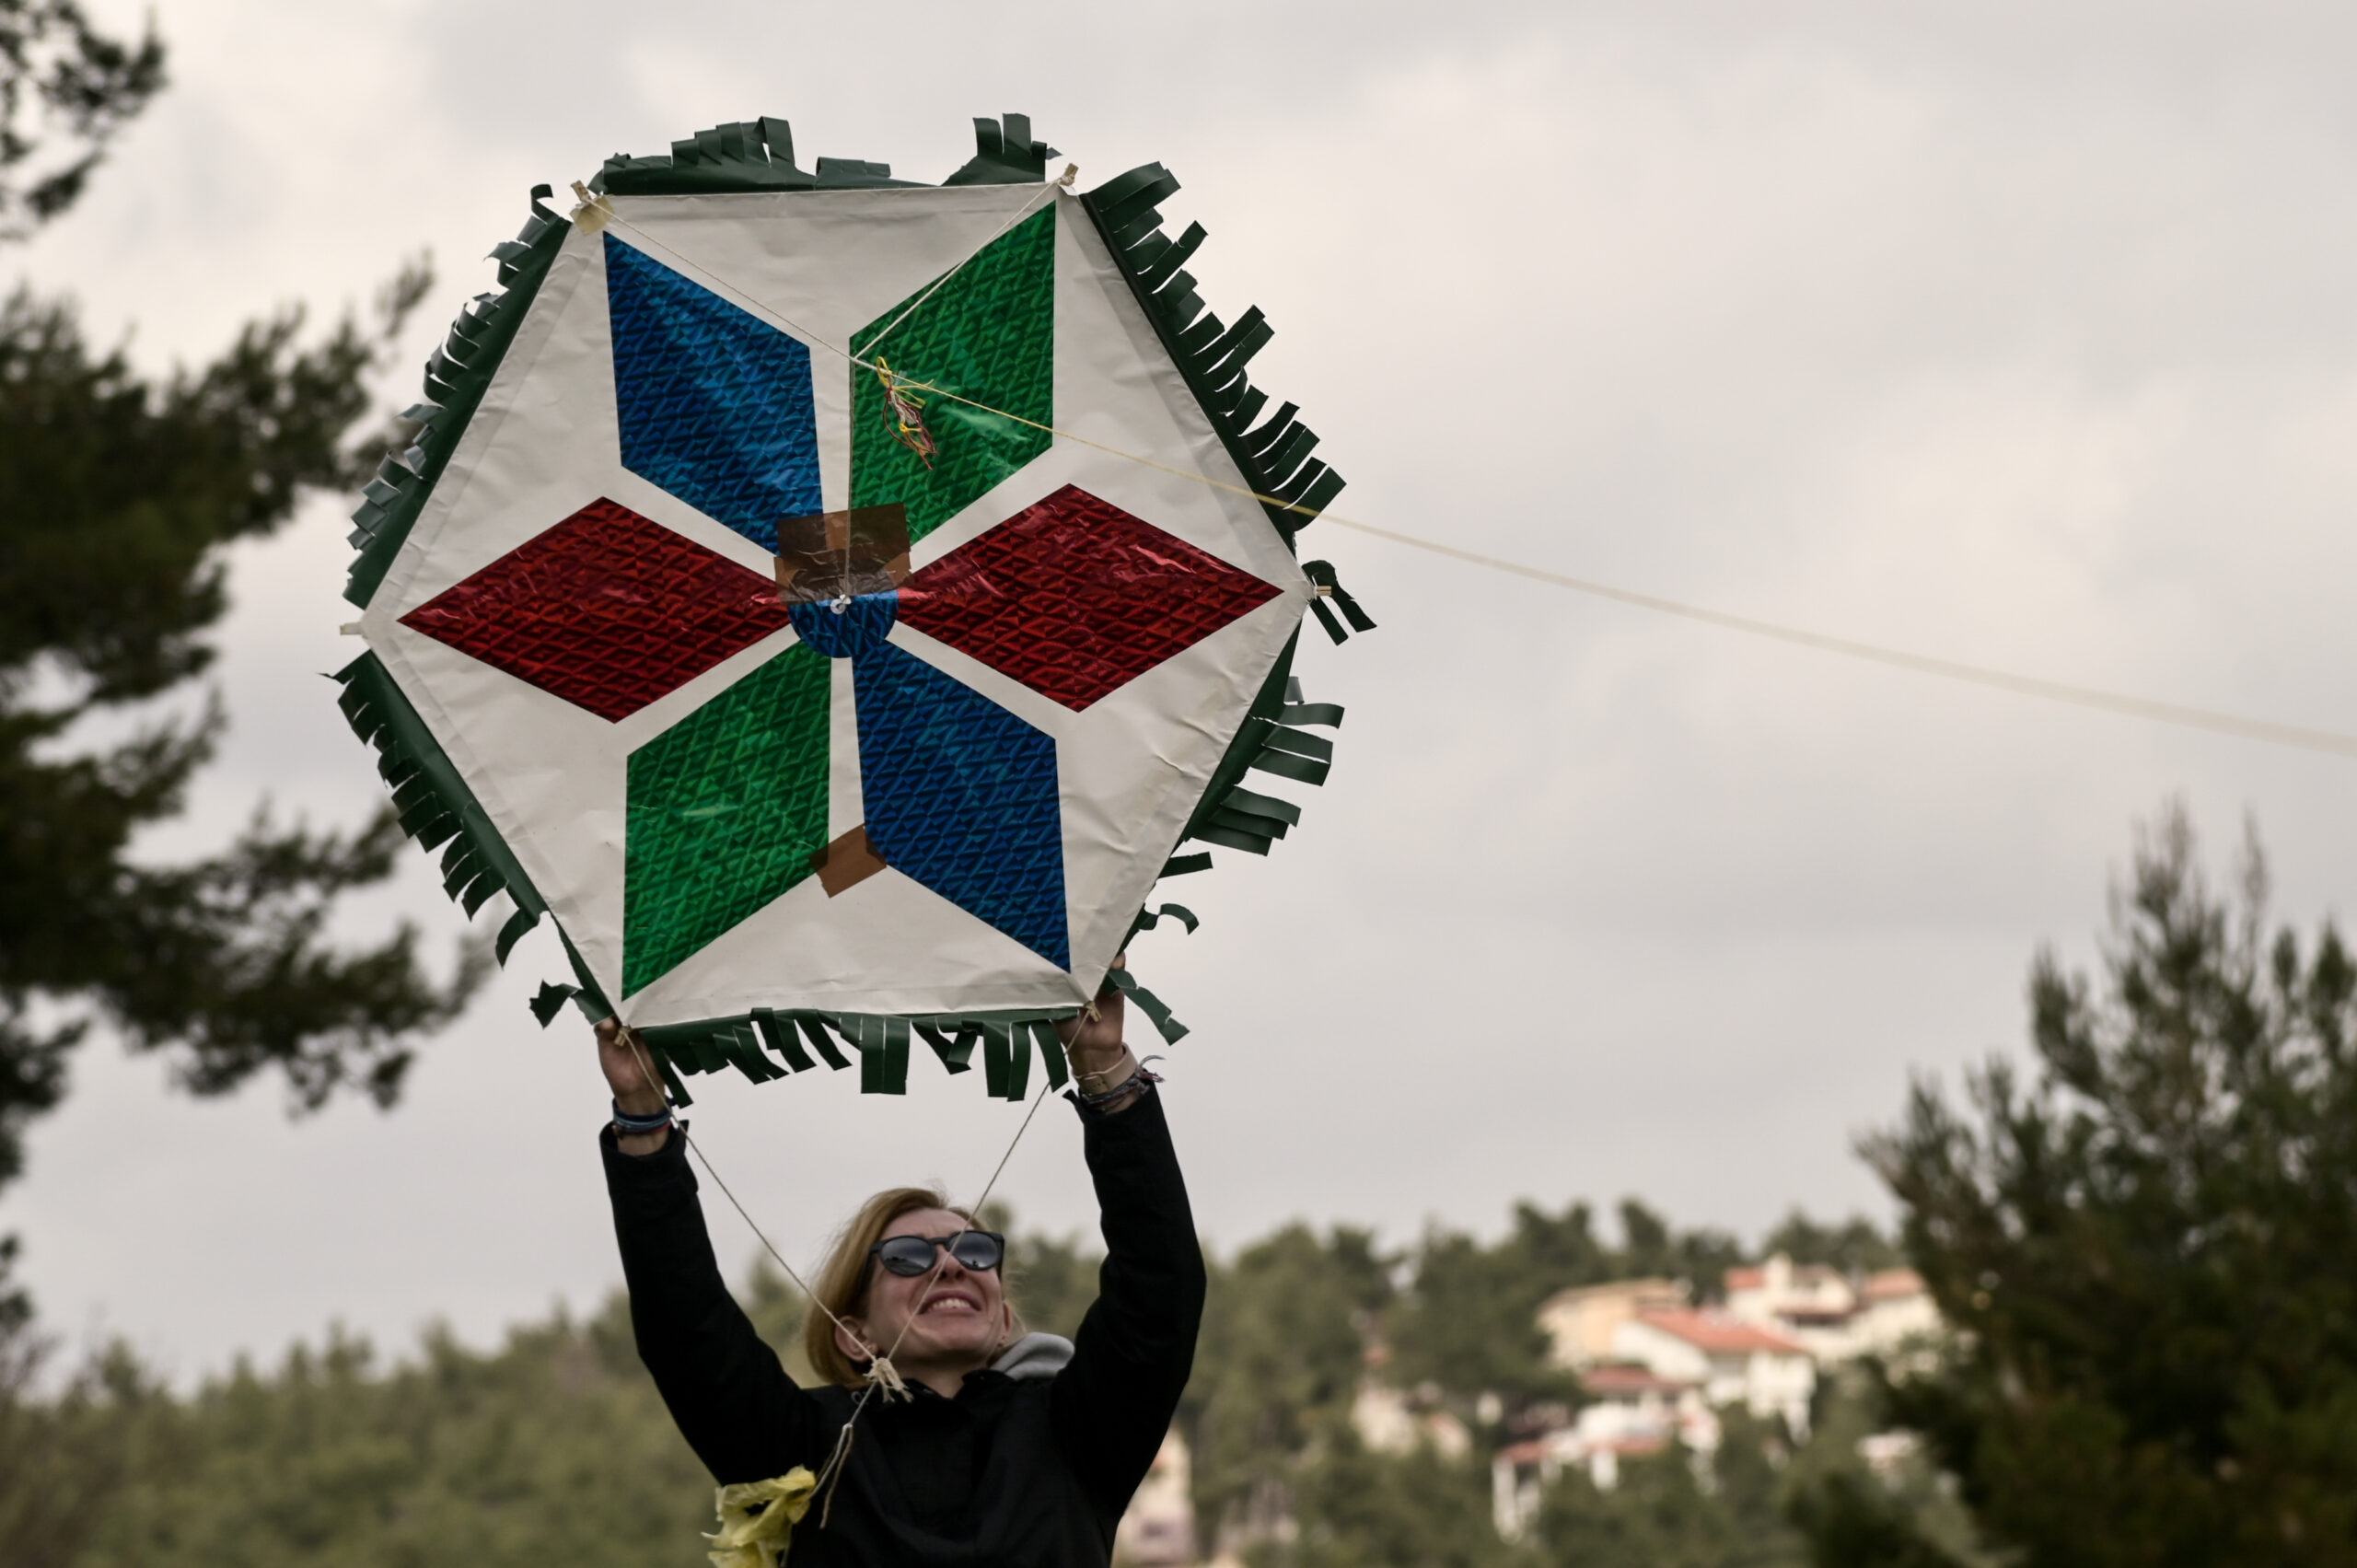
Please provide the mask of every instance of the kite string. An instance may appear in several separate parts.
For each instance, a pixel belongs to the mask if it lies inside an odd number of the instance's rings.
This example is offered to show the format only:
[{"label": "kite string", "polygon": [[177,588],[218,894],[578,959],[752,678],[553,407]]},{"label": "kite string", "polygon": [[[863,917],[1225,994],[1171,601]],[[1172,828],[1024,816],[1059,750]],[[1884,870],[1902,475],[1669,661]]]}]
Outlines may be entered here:
[{"label": "kite string", "polygon": [[[2228,712],[2141,697],[1935,656],[1724,611],[1553,572],[1446,544],[1316,508],[1121,448],[884,368],[846,346],[837,346],[766,304],[762,305],[798,332],[854,366],[891,377],[902,388],[925,392],[1116,458],[1311,520],[1321,517],[1340,527],[1446,557],[1622,604],[1893,668],[2084,708],[2338,756],[2357,758],[2357,735],[2260,719]],[[610,220],[691,266],[695,266],[627,219]],[[759,295],[709,270],[706,273],[749,299],[760,301]]]}]

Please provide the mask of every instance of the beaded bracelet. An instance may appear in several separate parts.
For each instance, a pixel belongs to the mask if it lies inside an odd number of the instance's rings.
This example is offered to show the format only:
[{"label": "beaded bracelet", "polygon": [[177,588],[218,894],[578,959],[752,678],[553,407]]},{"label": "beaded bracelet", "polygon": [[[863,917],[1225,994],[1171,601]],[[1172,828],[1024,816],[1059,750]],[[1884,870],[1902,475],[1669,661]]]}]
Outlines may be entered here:
[{"label": "beaded bracelet", "polygon": [[1079,1103],[1092,1109],[1101,1109],[1135,1090],[1142,1093],[1145,1087],[1161,1082],[1159,1075],[1153,1074],[1141,1063],[1132,1074],[1109,1089],[1092,1094],[1079,1088],[1076,1082],[1073,1094]]},{"label": "beaded bracelet", "polygon": [[649,1116],[635,1116],[621,1110],[617,1100],[613,1106],[612,1123],[619,1135],[642,1135],[660,1131],[671,1125],[673,1119],[673,1109],[668,1103],[659,1113]]}]

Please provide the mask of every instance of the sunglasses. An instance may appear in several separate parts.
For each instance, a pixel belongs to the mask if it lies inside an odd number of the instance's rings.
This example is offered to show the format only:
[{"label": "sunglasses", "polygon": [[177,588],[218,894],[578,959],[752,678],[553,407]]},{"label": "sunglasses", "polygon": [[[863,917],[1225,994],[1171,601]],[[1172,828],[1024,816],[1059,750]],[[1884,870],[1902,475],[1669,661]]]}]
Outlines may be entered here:
[{"label": "sunglasses", "polygon": [[968,1230],[951,1235],[933,1237],[904,1236],[890,1237],[873,1245],[868,1251],[888,1272],[907,1278],[924,1274],[934,1267],[935,1249],[945,1249],[960,1266],[971,1272],[990,1272],[999,1269],[1005,1254],[1004,1235],[981,1230]]}]

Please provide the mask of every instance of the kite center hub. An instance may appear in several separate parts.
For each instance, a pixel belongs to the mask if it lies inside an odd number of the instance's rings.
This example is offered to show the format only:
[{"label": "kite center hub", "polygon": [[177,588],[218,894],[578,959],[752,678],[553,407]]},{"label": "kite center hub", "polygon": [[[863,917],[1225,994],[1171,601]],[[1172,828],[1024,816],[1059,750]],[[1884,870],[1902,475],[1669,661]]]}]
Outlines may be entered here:
[{"label": "kite center hub", "polygon": [[883,644],[898,617],[898,587],[910,575],[908,527],[903,505],[896,504],[784,519],[777,524],[778,550],[775,570],[780,599],[801,640],[828,657],[855,657]]},{"label": "kite center hub", "polygon": [[883,645],[898,616],[898,587],[909,576],[909,534],[904,507],[897,504],[783,519],[777,524],[778,550],[775,570],[780,598],[801,641],[830,658],[855,657]]},{"label": "kite center hub", "polygon": [[786,607],[789,620],[802,641],[818,652],[832,658],[856,657],[884,644],[897,619],[899,596],[897,590],[853,595],[827,601],[793,603]]}]

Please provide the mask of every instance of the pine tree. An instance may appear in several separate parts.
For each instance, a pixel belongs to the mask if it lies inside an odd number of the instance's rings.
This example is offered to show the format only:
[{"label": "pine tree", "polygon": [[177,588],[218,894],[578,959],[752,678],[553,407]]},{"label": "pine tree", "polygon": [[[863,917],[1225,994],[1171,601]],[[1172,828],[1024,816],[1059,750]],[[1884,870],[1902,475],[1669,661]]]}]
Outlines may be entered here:
[{"label": "pine tree", "polygon": [[[1960,1339],[1943,1370],[1887,1385],[1890,1419],[1924,1434],[1991,1543],[2027,1567],[2357,1562],[2357,964],[2328,923],[2312,946],[2266,928],[2264,864],[2253,841],[2233,896],[2212,894],[2181,807],[2139,838],[2129,884],[2116,895],[2101,992],[2043,954],[2030,974],[2034,1087],[2001,1059],[1970,1078],[1971,1115],[1919,1084],[1902,1126],[1869,1140],[1864,1151],[1905,1207],[1905,1245]],[[1870,1518],[1875,1498],[1855,1491],[1819,1501],[1819,1561],[1893,1561],[1889,1522]]]}]

